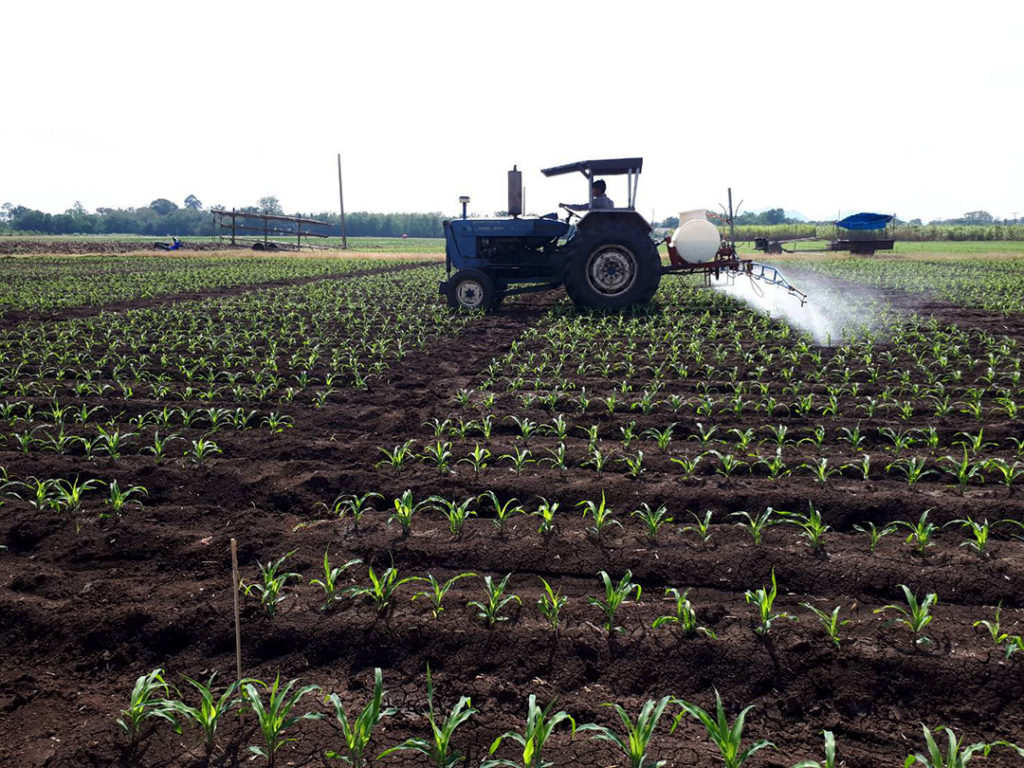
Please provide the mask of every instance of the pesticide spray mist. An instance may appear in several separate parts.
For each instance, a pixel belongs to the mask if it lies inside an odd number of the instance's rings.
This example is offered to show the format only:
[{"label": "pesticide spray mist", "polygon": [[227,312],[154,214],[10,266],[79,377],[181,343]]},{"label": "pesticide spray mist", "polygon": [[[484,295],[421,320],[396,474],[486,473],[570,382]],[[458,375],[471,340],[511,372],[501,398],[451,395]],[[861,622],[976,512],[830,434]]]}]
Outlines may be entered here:
[{"label": "pesticide spray mist", "polygon": [[810,335],[817,345],[830,346],[840,343],[846,336],[867,330],[876,331],[881,326],[885,303],[879,295],[869,289],[851,290],[819,275],[800,274],[799,287],[809,295],[803,306],[799,298],[780,287],[767,284],[746,275],[734,274],[730,277],[725,276],[710,283],[713,288],[729,295],[747,305]]}]

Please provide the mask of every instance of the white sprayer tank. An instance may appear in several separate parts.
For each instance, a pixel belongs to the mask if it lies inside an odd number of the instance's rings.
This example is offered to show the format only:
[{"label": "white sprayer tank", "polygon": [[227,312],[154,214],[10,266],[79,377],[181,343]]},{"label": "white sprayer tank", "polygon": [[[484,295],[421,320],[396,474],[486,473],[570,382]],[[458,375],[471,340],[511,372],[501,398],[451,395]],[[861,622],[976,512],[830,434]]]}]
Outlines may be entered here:
[{"label": "white sprayer tank", "polygon": [[703,209],[698,209],[679,213],[679,224],[672,237],[671,244],[683,260],[691,264],[704,263],[713,260],[720,247],[720,235],[717,229],[707,218]]}]

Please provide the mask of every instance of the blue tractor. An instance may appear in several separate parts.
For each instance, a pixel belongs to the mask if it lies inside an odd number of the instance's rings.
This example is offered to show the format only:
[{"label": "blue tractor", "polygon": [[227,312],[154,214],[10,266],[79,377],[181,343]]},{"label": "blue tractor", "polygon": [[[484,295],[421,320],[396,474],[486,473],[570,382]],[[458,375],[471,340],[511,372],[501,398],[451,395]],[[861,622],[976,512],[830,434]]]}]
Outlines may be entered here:
[{"label": "blue tractor", "polygon": [[577,306],[619,308],[651,300],[658,288],[662,271],[657,243],[651,238],[652,226],[634,209],[636,184],[643,165],[642,157],[584,161],[542,170],[545,177],[580,172],[587,178],[589,191],[596,176],[627,175],[629,192],[627,207],[585,211],[582,215],[566,207],[567,214],[563,222],[554,212],[540,217],[522,217],[521,171],[509,171],[509,217],[496,219],[466,219],[464,198],[463,218],[444,223],[448,277],[440,287],[452,307],[487,309],[494,307],[507,295],[564,287]]},{"label": "blue tractor", "polygon": [[[671,240],[652,238],[653,227],[635,209],[636,190],[643,161],[642,157],[583,161],[541,170],[546,177],[578,172],[587,179],[590,200],[582,216],[573,206],[563,205],[568,215],[561,221],[555,212],[538,217],[523,216],[522,177],[516,168],[509,172],[508,218],[472,219],[466,217],[467,196],[459,199],[463,206],[462,218],[444,222],[447,279],[440,283],[440,291],[454,309],[491,310],[506,296],[563,287],[576,306],[603,309],[617,309],[651,301],[665,273],[703,273],[708,281],[723,274],[731,279],[740,273],[794,290],[773,268],[738,259],[732,241],[721,241],[716,229],[704,221],[711,234],[704,230],[703,250],[695,257],[687,254],[697,251],[676,250],[674,237],[668,246],[669,265],[663,265],[659,252],[660,244]],[[597,176],[627,176],[627,206],[613,208],[594,203],[594,181]]]}]

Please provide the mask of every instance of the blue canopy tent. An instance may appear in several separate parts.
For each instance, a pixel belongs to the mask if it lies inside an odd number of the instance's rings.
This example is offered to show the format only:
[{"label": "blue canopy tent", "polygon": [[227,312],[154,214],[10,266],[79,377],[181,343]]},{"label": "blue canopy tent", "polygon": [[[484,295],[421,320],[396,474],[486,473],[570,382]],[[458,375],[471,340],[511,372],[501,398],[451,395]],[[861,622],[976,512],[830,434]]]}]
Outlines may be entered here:
[{"label": "blue canopy tent", "polygon": [[853,214],[835,222],[836,226],[844,229],[861,231],[876,230],[883,230],[894,219],[893,215],[862,212],[861,213]]}]

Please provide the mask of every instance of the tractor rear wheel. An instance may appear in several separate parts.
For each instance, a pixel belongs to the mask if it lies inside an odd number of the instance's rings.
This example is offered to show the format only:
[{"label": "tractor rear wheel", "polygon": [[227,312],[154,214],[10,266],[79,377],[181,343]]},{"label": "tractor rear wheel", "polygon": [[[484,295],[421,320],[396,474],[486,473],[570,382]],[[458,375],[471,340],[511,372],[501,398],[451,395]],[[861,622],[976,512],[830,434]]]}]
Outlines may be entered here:
[{"label": "tractor rear wheel", "polygon": [[579,306],[606,309],[619,309],[633,304],[649,302],[659,287],[661,275],[661,263],[657,248],[646,232],[638,228],[620,224],[607,224],[580,233],[573,239],[565,280],[566,290],[573,302]]},{"label": "tractor rear wheel", "polygon": [[447,283],[447,297],[449,306],[453,308],[472,310],[488,310],[495,305],[496,293],[493,281],[487,274],[480,270],[474,269],[459,270]]}]

